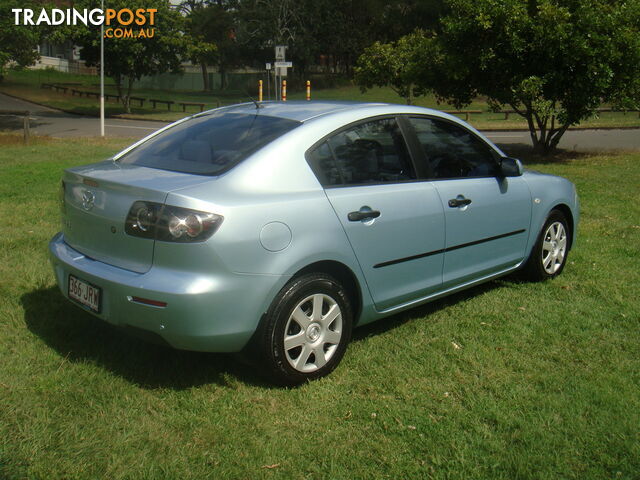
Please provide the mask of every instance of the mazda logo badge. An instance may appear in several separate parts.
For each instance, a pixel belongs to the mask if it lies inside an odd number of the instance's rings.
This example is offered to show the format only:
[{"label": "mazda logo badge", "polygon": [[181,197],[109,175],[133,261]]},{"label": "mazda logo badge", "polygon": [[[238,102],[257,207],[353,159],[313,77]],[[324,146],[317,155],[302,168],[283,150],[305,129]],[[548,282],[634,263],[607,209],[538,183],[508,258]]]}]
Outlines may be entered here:
[{"label": "mazda logo badge", "polygon": [[94,206],[95,198],[95,194],[89,190],[85,190],[83,193],[82,198],[82,208],[88,211],[91,210]]}]

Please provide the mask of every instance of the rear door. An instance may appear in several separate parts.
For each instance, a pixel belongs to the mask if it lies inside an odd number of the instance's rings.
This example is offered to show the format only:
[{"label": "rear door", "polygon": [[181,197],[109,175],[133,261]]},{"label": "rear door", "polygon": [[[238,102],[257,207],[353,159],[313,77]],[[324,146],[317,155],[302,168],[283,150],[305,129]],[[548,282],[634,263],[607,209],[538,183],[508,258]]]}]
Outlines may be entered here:
[{"label": "rear door", "polygon": [[446,232],[443,277],[444,288],[470,281],[512,267],[521,262],[525,254],[531,215],[531,194],[523,177],[498,177],[498,154],[474,133],[452,122],[428,117],[410,117],[409,122],[417,136],[429,166],[429,177],[437,190],[444,211]]},{"label": "rear door", "polygon": [[430,182],[418,181],[414,167],[401,130],[395,118],[387,117],[362,122],[336,132],[308,153],[308,161],[324,187],[325,191],[346,233],[364,274],[370,292],[378,309],[383,310],[439,290],[442,283],[444,232],[443,209],[436,190]]}]

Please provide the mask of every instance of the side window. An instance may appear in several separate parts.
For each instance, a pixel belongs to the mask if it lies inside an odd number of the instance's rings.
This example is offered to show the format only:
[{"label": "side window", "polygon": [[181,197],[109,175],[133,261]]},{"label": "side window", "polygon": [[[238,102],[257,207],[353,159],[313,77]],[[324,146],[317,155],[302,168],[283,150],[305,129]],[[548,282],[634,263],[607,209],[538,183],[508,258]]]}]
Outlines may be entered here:
[{"label": "side window", "polygon": [[417,178],[416,177],[404,139],[396,120],[391,117],[359,124],[337,133],[314,149],[308,156],[311,167],[323,186],[370,184],[399,182]]},{"label": "side window", "polygon": [[314,149],[308,156],[309,163],[317,178],[323,186],[334,186],[344,184],[341,173],[337,167],[337,163],[327,142],[325,141]]},{"label": "side window", "polygon": [[419,140],[431,169],[433,178],[460,178],[493,176],[497,174],[497,163],[490,147],[466,129],[446,121],[423,117],[414,117],[409,119]]}]

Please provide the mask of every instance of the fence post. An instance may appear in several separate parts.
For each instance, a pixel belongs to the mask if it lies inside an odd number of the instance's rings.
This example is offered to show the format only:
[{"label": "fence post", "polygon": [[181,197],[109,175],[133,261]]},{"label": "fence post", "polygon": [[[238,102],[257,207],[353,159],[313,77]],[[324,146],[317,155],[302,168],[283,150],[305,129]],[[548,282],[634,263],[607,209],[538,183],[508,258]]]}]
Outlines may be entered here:
[{"label": "fence post", "polygon": [[263,101],[263,81],[261,80],[259,80],[258,87],[258,101],[261,102]]},{"label": "fence post", "polygon": [[287,100],[286,87],[286,80],[283,80],[282,83],[282,101],[286,101]]},{"label": "fence post", "polygon": [[306,82],[306,100],[309,101],[311,100],[311,83],[308,79]]},{"label": "fence post", "polygon": [[30,112],[26,110],[24,117],[24,144],[27,145],[30,143]]}]

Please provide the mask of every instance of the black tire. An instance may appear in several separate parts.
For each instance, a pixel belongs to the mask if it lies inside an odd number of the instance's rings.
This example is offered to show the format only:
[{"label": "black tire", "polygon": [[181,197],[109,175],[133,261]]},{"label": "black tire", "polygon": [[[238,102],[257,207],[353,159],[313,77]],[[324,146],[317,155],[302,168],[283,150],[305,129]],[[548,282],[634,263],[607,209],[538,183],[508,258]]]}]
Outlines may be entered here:
[{"label": "black tire", "polygon": [[[331,276],[321,273],[312,273],[295,278],[276,295],[264,319],[258,340],[260,368],[275,383],[285,386],[294,386],[330,374],[341,360],[351,337],[353,318],[351,303],[342,285]],[[322,313],[318,316],[313,315],[316,310]],[[285,346],[285,337],[289,338]],[[301,345],[293,347],[299,341]],[[308,322],[305,328],[301,325]],[[306,319],[301,316],[304,312]]]},{"label": "black tire", "polygon": [[[524,271],[527,278],[532,281],[543,281],[558,276],[563,270],[566,264],[571,240],[571,232],[565,215],[560,210],[552,210],[549,215],[543,226],[530,256],[525,266]],[[554,238],[557,233],[563,233],[562,239]],[[549,244],[554,245],[553,250],[549,250]],[[556,229],[558,225],[562,225],[562,230]],[[558,254],[554,257],[554,252]],[[563,244],[564,248],[561,253]]]}]

